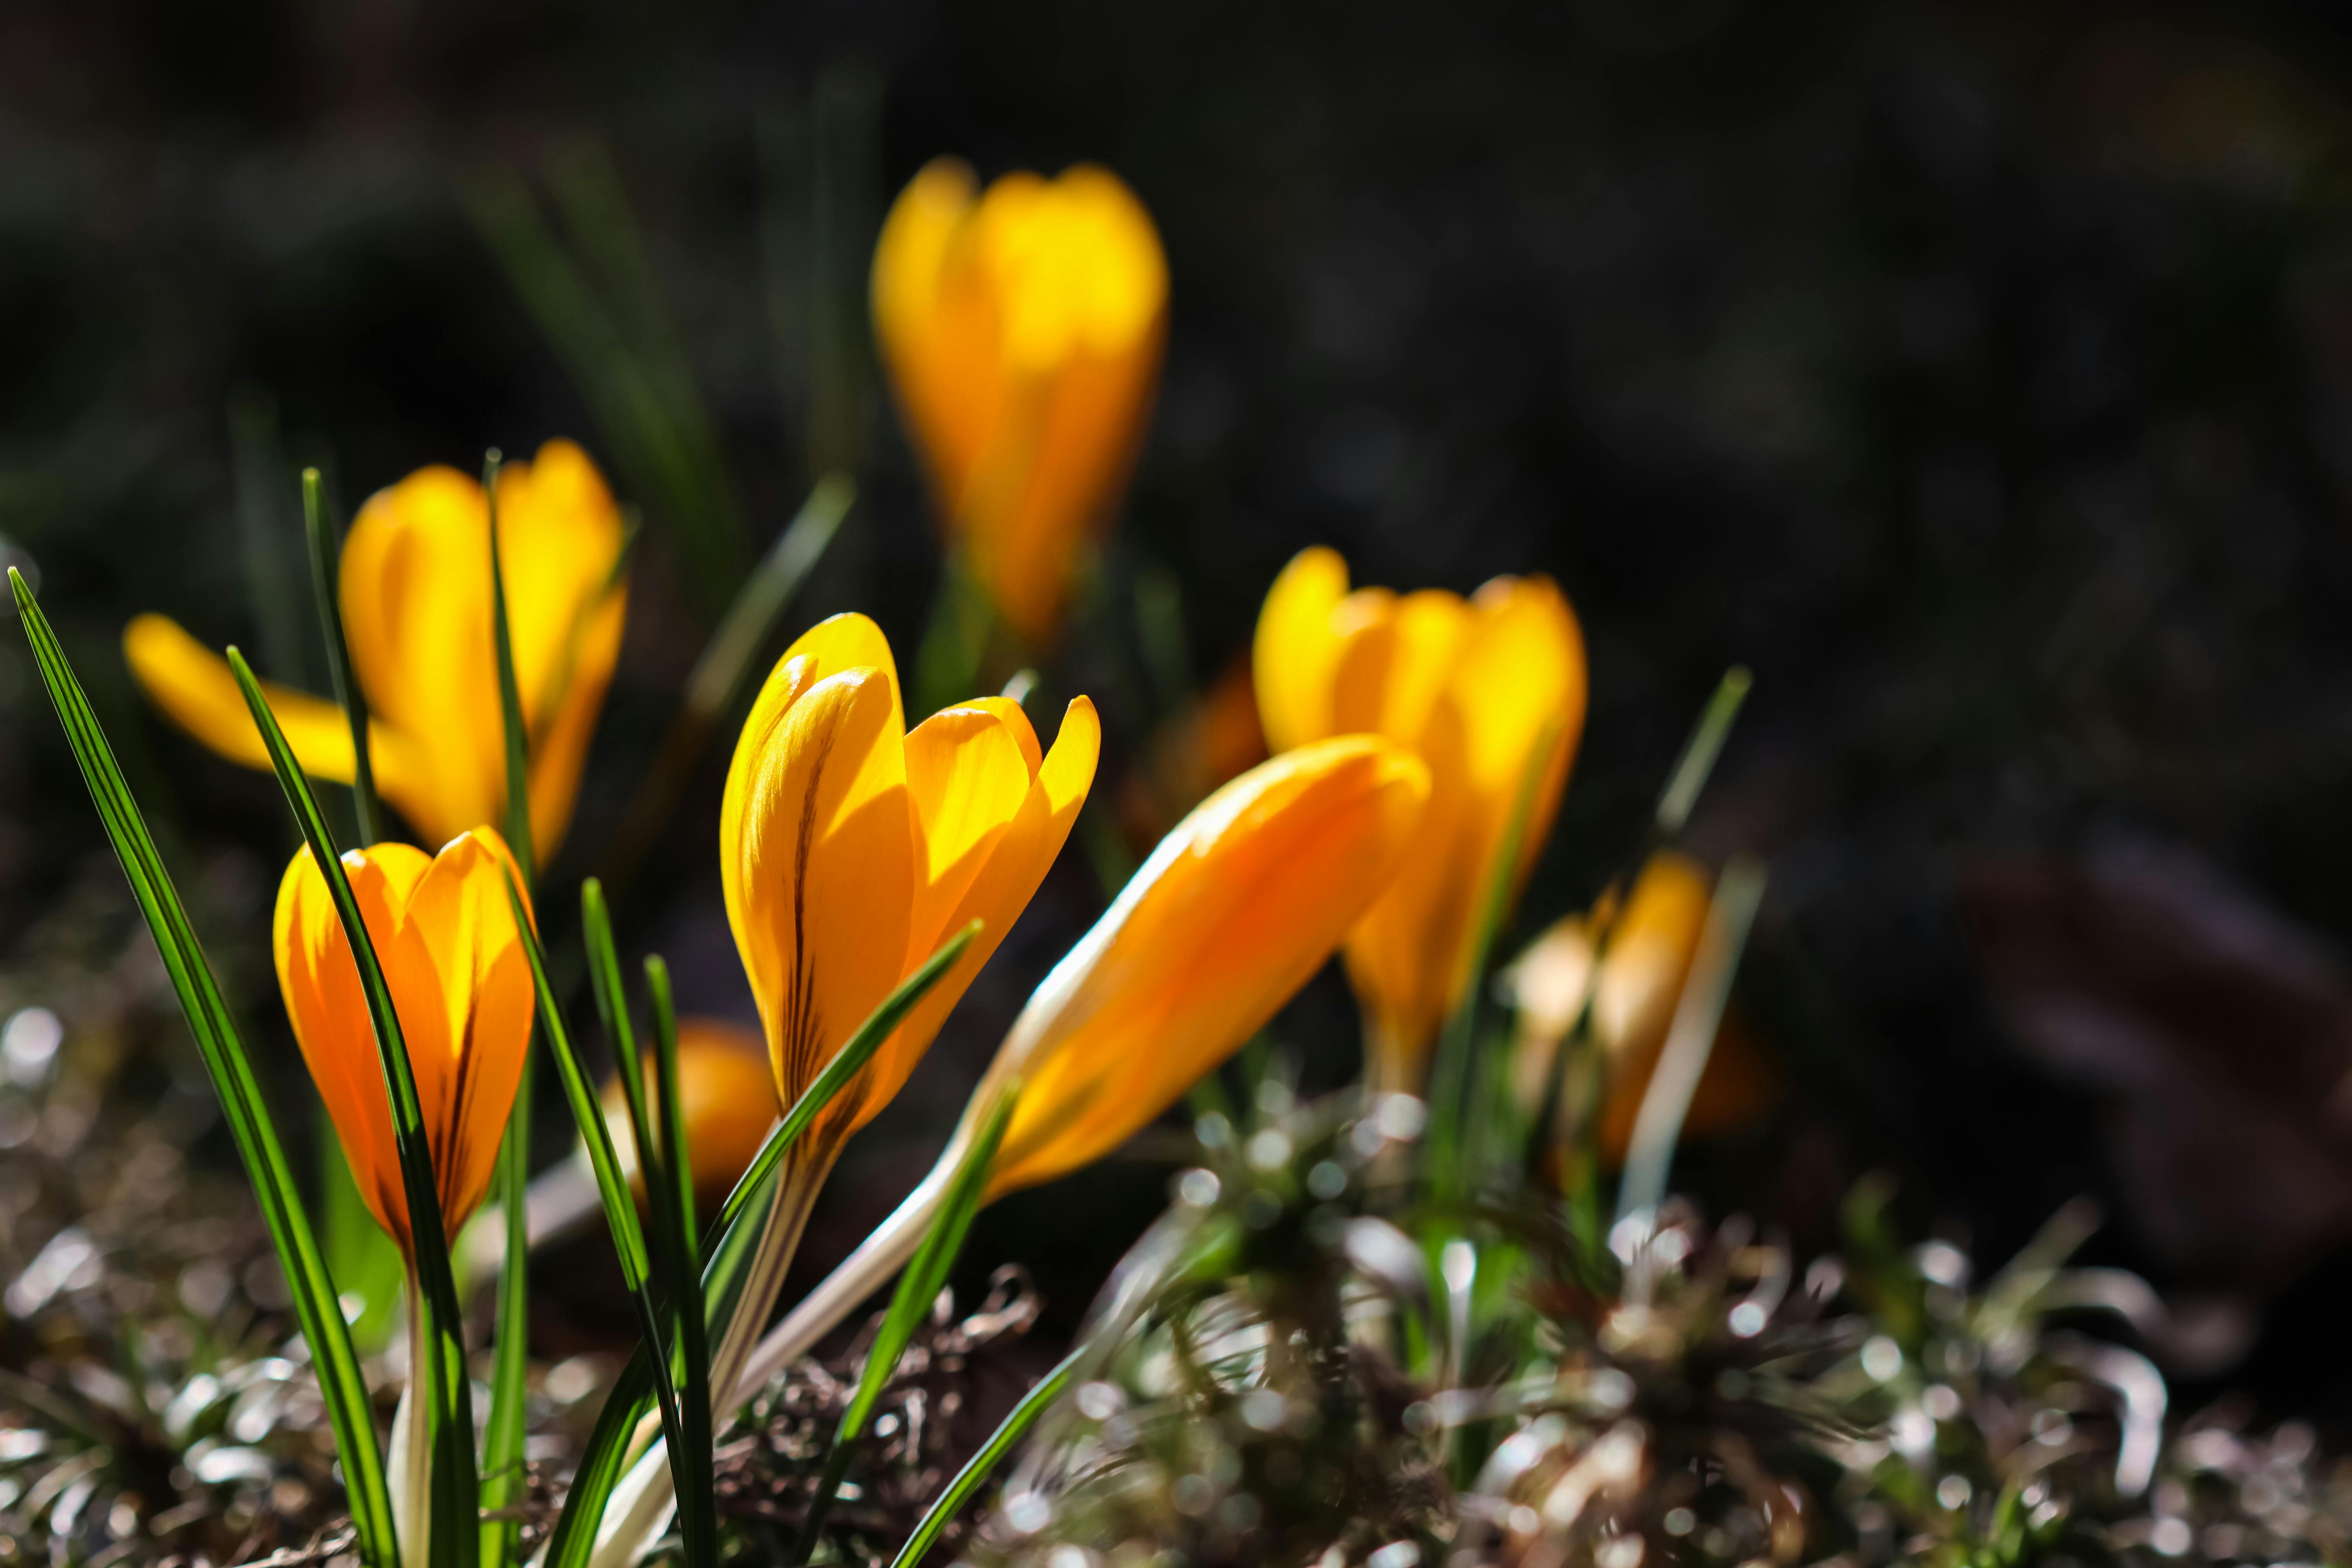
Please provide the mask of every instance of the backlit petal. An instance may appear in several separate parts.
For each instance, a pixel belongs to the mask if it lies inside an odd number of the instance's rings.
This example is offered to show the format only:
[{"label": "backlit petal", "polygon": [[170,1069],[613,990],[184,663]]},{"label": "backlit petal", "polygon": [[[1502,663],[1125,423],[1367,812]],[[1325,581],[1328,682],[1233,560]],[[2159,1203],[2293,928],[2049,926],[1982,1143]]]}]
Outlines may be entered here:
[{"label": "backlit petal", "polygon": [[1338,552],[1317,545],[1300,552],[1283,569],[1266,596],[1254,637],[1253,668],[1259,714],[1270,751],[1278,752],[1328,736],[1332,704],[1331,685],[1340,650],[1332,627],[1332,613],[1348,594],[1348,568]]},{"label": "backlit petal", "polygon": [[1043,984],[1004,1047],[1003,1070],[1025,1084],[991,1182],[999,1193],[1075,1169],[1121,1144],[1261,1026],[1327,959],[1345,931],[1385,883],[1409,847],[1428,790],[1425,768],[1411,753],[1375,737],[1356,735],[1315,744],[1267,762],[1217,791],[1164,840],[1102,920]]},{"label": "backlit petal", "polygon": [[[135,617],[125,629],[122,647],[131,671],[152,700],[185,731],[223,757],[251,768],[268,770],[272,765],[247,704],[225,658],[204,646],[168,616],[149,614]],[[280,728],[309,773],[348,784],[354,773],[351,731],[342,709],[331,701],[265,680],[261,686]]]},{"label": "backlit petal", "polygon": [[[722,879],[732,928],[763,1017],[781,1098],[793,1101],[901,976],[916,872],[896,686],[884,669],[859,665],[804,684],[828,651],[822,645],[788,658],[771,680],[739,742],[721,812]],[[854,1126],[863,1100],[856,1089],[838,1100],[827,1121]]]}]

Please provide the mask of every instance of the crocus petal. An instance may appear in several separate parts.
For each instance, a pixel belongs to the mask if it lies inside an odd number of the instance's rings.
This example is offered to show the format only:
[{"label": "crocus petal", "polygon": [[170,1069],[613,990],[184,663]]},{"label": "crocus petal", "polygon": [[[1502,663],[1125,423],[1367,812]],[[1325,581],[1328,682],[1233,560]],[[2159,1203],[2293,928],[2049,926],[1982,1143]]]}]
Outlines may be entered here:
[{"label": "crocus petal", "polygon": [[[462,835],[434,858],[398,843],[345,853],[343,865],[392,996],[419,1095],[445,1226],[453,1234],[482,1200],[518,1083],[533,1008],[531,981],[513,926],[506,889],[512,858],[491,829]],[[280,885],[273,941],[281,989],[299,1045],[372,1214],[405,1247],[412,1234],[381,1060],[352,952],[322,877],[306,847],[294,857]]]},{"label": "crocus petal", "polygon": [[1256,1030],[1321,964],[1407,853],[1428,789],[1426,769],[1408,752],[1373,736],[1349,736],[1296,750],[1255,768],[1216,792],[1165,838],[1101,921],[1042,984],[1000,1054],[1001,1070],[1024,1085],[992,1178],[996,1194],[1071,1171],[1119,1145]]},{"label": "crocus petal", "polygon": [[[856,666],[803,685],[821,661],[789,658],[772,678],[740,742],[722,805],[722,875],[730,920],[765,1024],[778,1090],[785,1105],[795,1100],[901,977],[916,871],[906,795],[905,739],[898,725],[896,685],[882,669]],[[862,1090],[836,1100],[827,1123],[854,1126],[865,1104]]]},{"label": "crocus petal", "polygon": [[[425,1123],[435,1149],[450,1151],[436,1162],[444,1215],[452,1231],[478,1206],[488,1188],[507,1118],[518,1089],[535,1005],[534,984],[516,931],[508,893],[508,878],[514,868],[510,852],[494,830],[484,826],[461,835],[437,855],[409,897],[400,945],[401,959],[413,968],[420,955],[441,1001],[436,1028],[409,1045]],[[412,1010],[403,1010],[404,1029]]]},{"label": "crocus petal", "polygon": [[[267,770],[272,765],[247,704],[225,658],[204,646],[169,617],[151,614],[136,616],[124,630],[123,647],[128,666],[152,700],[185,731],[221,756],[247,767]],[[340,707],[322,699],[265,680],[261,686],[280,728],[308,773],[347,784],[354,774],[353,753],[348,721]]]},{"label": "crocus petal", "polygon": [[1349,569],[1338,552],[1318,545],[1303,551],[1284,568],[1267,595],[1253,639],[1253,670],[1259,715],[1269,750],[1277,752],[1328,737],[1331,732],[1332,680],[1340,649],[1332,629],[1332,612],[1348,595]]}]

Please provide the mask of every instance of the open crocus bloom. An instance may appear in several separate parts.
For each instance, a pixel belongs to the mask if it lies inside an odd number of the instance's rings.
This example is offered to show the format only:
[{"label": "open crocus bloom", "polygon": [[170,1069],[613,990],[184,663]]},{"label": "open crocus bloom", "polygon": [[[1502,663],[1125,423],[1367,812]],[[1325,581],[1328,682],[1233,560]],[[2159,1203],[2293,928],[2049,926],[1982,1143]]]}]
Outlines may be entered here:
[{"label": "open crocus bloom", "polygon": [[1580,735],[1586,704],[1586,666],[1580,633],[1567,603],[1549,579],[1496,577],[1467,600],[1445,591],[1349,590],[1346,563],[1335,552],[1317,546],[1293,559],[1269,591],[1255,633],[1252,663],[1268,747],[1278,752],[1350,731],[1378,732],[1414,750],[1429,766],[1432,794],[1412,856],[1347,940],[1348,973],[1366,1012],[1370,1075],[1377,1088],[1418,1092],[1439,1026],[1472,984],[1475,932],[1521,794],[1533,784],[1510,889],[1514,894],[1547,837]]},{"label": "open crocus bloom", "polygon": [[1165,332],[1169,274],[1150,216],[1119,179],[1101,168],[1080,165],[1050,181],[1028,173],[1008,174],[980,195],[969,166],[947,158],[929,164],[897,199],[877,246],[871,286],[877,338],[900,405],[927,462],[950,534],[962,544],[973,574],[1011,626],[1033,646],[1049,641],[1058,623],[1080,545],[1108,510],[1131,461],[1154,390]]},{"label": "open crocus bloom", "polygon": [[[496,664],[487,498],[478,480],[448,467],[425,468],[368,500],[353,523],[341,555],[338,597],[354,673],[370,709],[369,752],[378,790],[430,842],[445,842],[477,823],[501,819],[506,799],[504,729]],[[505,464],[497,477],[500,556],[520,705],[529,734],[529,798],[533,840],[543,860],[568,826],[590,738],[619,651],[626,595],[618,573],[625,539],[619,514],[600,474],[575,444],[549,441],[533,461]],[[216,752],[266,772],[269,759],[226,662],[170,618],[144,614],[125,629],[125,655],[141,685],[168,715]],[[351,783],[356,767],[348,721],[333,701],[268,683],[269,702],[305,770],[316,776]]]},{"label": "open crocus bloom", "polygon": [[1213,793],[1166,837],[1100,921],[1042,983],[1005,1038],[940,1161],[909,1197],[761,1343],[734,1386],[740,1399],[819,1338],[910,1257],[942,1205],[953,1173],[1012,1084],[1023,1086],[988,1179],[991,1196],[1073,1172],[1109,1152],[1153,1121],[1257,1031],[1321,965],[1410,855],[1430,792],[1428,771],[1412,752],[1377,736],[1356,734],[1303,747],[1258,765]]},{"label": "open crocus bloom", "polygon": [[[1606,1054],[1606,1084],[1597,1123],[1601,1153],[1612,1165],[1623,1160],[1644,1093],[1662,1053],[1712,904],[1711,884],[1700,865],[1669,849],[1647,861],[1609,930],[1597,979],[1593,976],[1593,921],[1573,915],[1554,923],[1512,965],[1510,983],[1518,1020],[1513,1063],[1514,1092],[1532,1113],[1553,1074],[1553,1057],[1584,1010],[1590,988],[1592,1037]],[[1685,1136],[1700,1137],[1749,1124],[1769,1106],[1778,1089],[1773,1065],[1731,1016],[1726,1016],[1683,1122]]]},{"label": "open crocus bloom", "polygon": [[[459,835],[432,857],[401,843],[348,851],[341,858],[399,1017],[423,1112],[445,1229],[452,1237],[486,1194],[522,1069],[535,1005],[532,977],[515,927],[508,892],[509,848],[493,828],[479,827]],[[296,852],[280,883],[274,924],[275,966],[295,1035],[372,1215],[406,1252],[413,1250],[411,1227],[381,1058],[354,958],[322,873],[307,846]]]}]

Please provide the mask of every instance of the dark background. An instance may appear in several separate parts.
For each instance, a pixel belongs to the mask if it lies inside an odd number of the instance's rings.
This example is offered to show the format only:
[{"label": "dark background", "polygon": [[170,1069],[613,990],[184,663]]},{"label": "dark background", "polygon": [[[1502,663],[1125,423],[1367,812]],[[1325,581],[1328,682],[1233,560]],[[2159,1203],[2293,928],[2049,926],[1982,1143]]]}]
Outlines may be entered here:
[{"label": "dark background", "polygon": [[[302,660],[281,579],[291,462],[325,462],[348,502],[415,468],[600,430],[458,195],[469,181],[609,150],[739,494],[750,543],[773,537],[824,461],[857,469],[861,504],[786,629],[842,607],[875,613],[910,665],[938,574],[925,497],[865,353],[862,270],[882,205],[927,158],[961,153],[985,174],[1100,160],[1132,183],[1162,227],[1174,284],[1163,396],[1099,583],[1049,681],[1104,701],[1107,791],[1179,696],[1236,656],[1274,571],[1306,542],[1338,543],[1362,581],[1467,589],[1495,572],[1549,571],[1578,606],[1592,655],[1593,706],[1576,773],[1519,931],[1582,904],[1616,868],[1706,692],[1738,660],[1759,684],[1695,829],[1701,850],[1769,855],[1774,883],[1741,1005],[1785,1064],[1792,1093],[1772,1122],[1691,1163],[1696,1190],[1830,1245],[1836,1194],[1864,1169],[1894,1172],[1915,1226],[1942,1223],[1997,1262],[2070,1195],[2098,1194],[2112,1217],[2092,1251],[2180,1291],[2268,1304],[2270,1329],[2240,1375],[2276,1409],[2335,1416],[2352,1391],[2337,1330],[2352,1229],[2351,1002],[2336,952],[2352,927],[2352,14],[2332,5],[1772,5],[1739,0],[1483,4],[671,6],[345,3],[16,6],[0,13],[0,531],[41,590],[256,1021],[278,1026],[260,933],[290,833],[268,781],[214,761],[142,710],[114,643],[142,608]],[[1075,847],[904,1099],[845,1163],[809,1255],[836,1254],[909,1183],[1027,988],[1100,907],[1097,879]],[[108,869],[103,843],[20,641],[0,637],[0,969],[40,950],[46,921]],[[701,615],[656,517],[568,865],[590,868],[702,638]],[[1132,1161],[999,1206],[971,1255],[1031,1260],[1065,1322],[1159,1203],[1163,1168]],[[655,855],[631,910],[631,942],[669,952],[691,1006],[747,1011],[716,900],[711,766]],[[1352,1059],[1349,1004],[1328,975],[1288,1020],[1321,1082]],[[1147,603],[1182,628],[1146,647]]]}]

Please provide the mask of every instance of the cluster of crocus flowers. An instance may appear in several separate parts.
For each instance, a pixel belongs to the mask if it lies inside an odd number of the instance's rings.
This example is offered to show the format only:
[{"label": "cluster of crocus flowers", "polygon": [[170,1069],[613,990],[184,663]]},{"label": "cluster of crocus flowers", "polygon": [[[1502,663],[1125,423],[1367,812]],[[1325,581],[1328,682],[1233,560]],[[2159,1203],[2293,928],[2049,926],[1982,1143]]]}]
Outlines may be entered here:
[{"label": "cluster of crocus flowers", "polygon": [[[1478,929],[1499,876],[1513,895],[1547,837],[1580,732],[1587,700],[1582,637],[1567,602],[1548,578],[1496,577],[1467,599],[1445,591],[1349,590],[1348,566],[1335,552],[1318,546],[1293,558],[1270,590],[1256,627],[1252,658],[1260,715],[1269,747],[1278,752],[1351,731],[1382,734],[1416,752],[1428,767],[1432,792],[1411,856],[1347,939],[1347,969],[1365,1012],[1370,1079],[1381,1089],[1418,1092],[1440,1026],[1474,984]],[[1524,801],[1515,860],[1501,864]]]},{"label": "cluster of crocus flowers", "polygon": [[[871,619],[854,614],[833,616],[795,641],[775,666],[746,721],[730,770],[720,814],[721,873],[729,920],[761,1016],[779,1104],[793,1105],[880,1003],[950,936],[977,918],[982,931],[793,1149],[740,1321],[758,1325],[816,1189],[846,1136],[879,1110],[903,1084],[951,1008],[1030,900],[1066,838],[1094,778],[1101,735],[1092,703],[1081,696],[1068,704],[1051,752],[1043,751],[1023,709],[1010,699],[986,698],[946,708],[908,731],[892,650]],[[713,1386],[725,1387],[745,1342],[732,1334],[714,1358]]]},{"label": "cluster of crocus flowers", "polygon": [[1020,1094],[989,1172],[989,1197],[1071,1173],[1110,1152],[1153,1121],[1267,1023],[1318,969],[1410,858],[1431,794],[1430,772],[1411,751],[1376,735],[1353,734],[1304,746],[1260,764],[1218,789],[1163,839],[1111,907],[1038,987],[1006,1037],[934,1172],[761,1345],[735,1384],[740,1397],[814,1342],[911,1255],[944,1200],[950,1176],[1013,1084]]},{"label": "cluster of crocus flowers", "polygon": [[871,285],[877,335],[900,405],[926,463],[949,535],[1006,624],[1032,647],[1048,644],[1057,627],[1082,546],[1112,508],[1131,462],[1153,397],[1166,327],[1169,270],[1150,216],[1124,184],[1105,169],[1081,164],[1050,181],[1030,173],[1007,174],[981,193],[967,164],[945,158],[925,167],[895,202],[877,246]]},{"label": "cluster of crocus flowers", "polygon": [[[1612,1165],[1622,1163],[1644,1093],[1661,1056],[1712,905],[1711,883],[1702,867],[1683,854],[1661,850],[1645,864],[1612,920],[1606,912],[1563,918],[1538,937],[1510,967],[1509,986],[1517,1014],[1512,1071],[1516,1100],[1532,1115],[1544,1112],[1543,1096],[1557,1075],[1569,1087],[1555,1059],[1561,1047],[1589,1007],[1591,1034],[1602,1054],[1602,1079],[1594,1131],[1601,1156]],[[1683,1122],[1685,1135],[1701,1137],[1748,1125],[1769,1106],[1778,1088],[1772,1065],[1731,1017],[1726,1017]],[[1606,944],[1594,973],[1595,934]]]},{"label": "cluster of crocus flowers", "polygon": [[[376,787],[428,843],[442,844],[478,823],[502,819],[506,798],[504,721],[497,672],[489,546],[489,500],[478,479],[446,466],[423,468],[370,498],[354,520],[341,554],[337,595],[353,671],[370,710],[369,755]],[[613,496],[579,447],[561,439],[499,468],[496,483],[499,552],[519,693],[528,734],[528,797],[534,845],[543,861],[568,826],[593,730],[618,655],[626,598],[620,574],[625,535]],[[196,738],[228,759],[266,772],[270,762],[226,662],[166,616],[142,615],[126,628],[123,647],[131,669],[155,703]],[[308,773],[349,784],[357,771],[350,727],[341,709],[328,700],[274,685],[267,689],[273,711]]]}]

